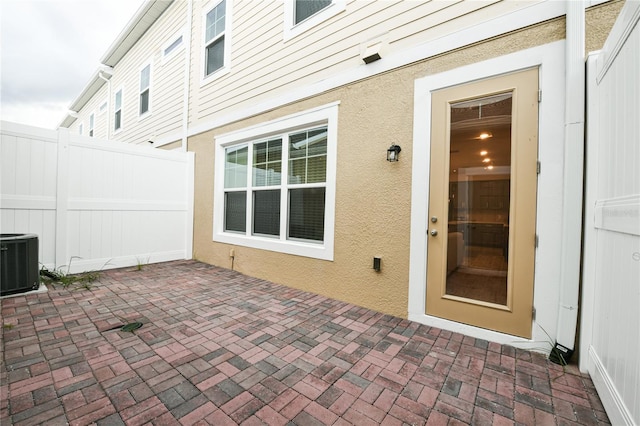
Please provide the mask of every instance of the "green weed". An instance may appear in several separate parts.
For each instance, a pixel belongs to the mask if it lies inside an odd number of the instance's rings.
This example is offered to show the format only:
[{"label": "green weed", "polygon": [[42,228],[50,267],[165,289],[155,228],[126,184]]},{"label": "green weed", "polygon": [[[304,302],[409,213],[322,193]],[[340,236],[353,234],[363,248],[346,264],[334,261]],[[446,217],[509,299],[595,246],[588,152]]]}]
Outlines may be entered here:
[{"label": "green weed", "polygon": [[137,271],[141,271],[145,265],[148,265],[150,260],[150,257],[147,257],[146,260],[136,257],[137,262],[136,269]]},{"label": "green weed", "polygon": [[92,284],[100,280],[100,271],[110,262],[106,262],[100,270],[96,271],[89,271],[77,274],[71,274],[69,273],[72,260],[77,257],[71,257],[68,267],[65,273],[64,266],[54,270],[50,270],[43,265],[41,266],[40,273],[41,280],[43,283],[51,285],[55,288],[55,285],[60,285],[66,289],[73,285],[77,285],[78,288],[89,290],[93,287]]}]

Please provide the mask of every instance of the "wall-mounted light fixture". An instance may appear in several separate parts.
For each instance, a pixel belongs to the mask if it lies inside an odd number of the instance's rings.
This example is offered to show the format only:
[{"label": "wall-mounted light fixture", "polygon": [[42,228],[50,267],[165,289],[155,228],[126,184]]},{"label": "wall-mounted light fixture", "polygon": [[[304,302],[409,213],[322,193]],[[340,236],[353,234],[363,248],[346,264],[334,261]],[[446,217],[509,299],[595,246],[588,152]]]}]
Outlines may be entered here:
[{"label": "wall-mounted light fixture", "polygon": [[393,144],[388,148],[387,153],[387,161],[393,162],[397,162],[398,160],[399,154],[401,151],[401,147],[398,145]]}]

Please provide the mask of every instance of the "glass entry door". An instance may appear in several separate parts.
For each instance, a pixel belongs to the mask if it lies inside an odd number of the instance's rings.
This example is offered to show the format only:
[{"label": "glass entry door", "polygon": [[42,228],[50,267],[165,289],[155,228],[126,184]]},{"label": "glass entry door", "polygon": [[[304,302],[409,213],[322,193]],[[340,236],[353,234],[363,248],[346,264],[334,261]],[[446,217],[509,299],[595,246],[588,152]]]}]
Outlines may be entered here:
[{"label": "glass entry door", "polygon": [[538,77],[537,68],[434,92],[432,96],[432,123],[430,179],[427,290],[426,313],[464,323],[524,337],[530,337],[532,312],[535,221],[538,109]]}]

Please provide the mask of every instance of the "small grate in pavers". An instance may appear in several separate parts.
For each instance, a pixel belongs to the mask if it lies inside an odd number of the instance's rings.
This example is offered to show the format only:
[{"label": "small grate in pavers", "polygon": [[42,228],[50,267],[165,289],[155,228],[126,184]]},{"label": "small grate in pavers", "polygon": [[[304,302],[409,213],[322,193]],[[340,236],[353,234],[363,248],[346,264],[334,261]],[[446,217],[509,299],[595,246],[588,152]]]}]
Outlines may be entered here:
[{"label": "small grate in pavers", "polygon": [[142,327],[144,323],[138,322],[133,322],[123,325],[117,325],[102,331],[104,332],[119,329],[122,331],[128,332],[132,332]]},{"label": "small grate in pavers", "polygon": [[142,327],[143,324],[140,322],[134,322],[123,325],[121,329],[122,331],[131,332],[138,329]]}]

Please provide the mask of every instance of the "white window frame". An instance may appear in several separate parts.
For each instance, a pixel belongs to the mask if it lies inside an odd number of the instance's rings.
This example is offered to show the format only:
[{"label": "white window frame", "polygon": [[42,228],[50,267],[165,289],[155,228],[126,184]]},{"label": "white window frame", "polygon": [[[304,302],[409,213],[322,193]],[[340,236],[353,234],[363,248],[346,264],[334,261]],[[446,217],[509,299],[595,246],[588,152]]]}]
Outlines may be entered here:
[{"label": "white window frame", "polygon": [[90,116],[89,117],[88,132],[88,136],[90,137],[94,137],[95,123],[95,119],[96,115],[95,112],[91,112]]},{"label": "white window frame", "polygon": [[100,103],[100,105],[98,109],[98,115],[102,115],[107,112],[108,108],[108,102],[106,98],[104,101]]},{"label": "white window frame", "polygon": [[[162,62],[163,64],[169,61],[179,53],[185,49],[185,31],[181,30],[168,39],[168,40],[162,47]],[[166,50],[178,41],[180,41],[168,54]]]},{"label": "white window frame", "polygon": [[231,49],[232,27],[232,12],[233,0],[226,0],[225,13],[225,29],[223,33],[225,38],[224,43],[224,62],[222,67],[206,76],[206,49],[207,45],[206,34],[206,24],[207,14],[213,10],[217,6],[225,0],[216,0],[209,3],[203,10],[202,16],[201,55],[201,86],[209,83],[229,73],[231,66]]},{"label": "white window frame", "polygon": [[80,124],[79,122],[78,129],[78,134],[82,136],[83,134],[84,128],[84,124],[82,121]]},{"label": "white window frame", "polygon": [[284,40],[287,41],[301,34],[322,23],[343,11],[346,9],[346,0],[332,0],[332,4],[301,22],[297,24],[295,22],[295,0],[284,0]]},{"label": "white window frame", "polygon": [[[215,165],[213,231],[213,241],[277,252],[331,261],[334,257],[335,206],[338,118],[339,101],[237,131],[215,137]],[[286,232],[277,237],[251,235],[250,226],[245,234],[224,231],[225,205],[224,201],[225,149],[232,146],[258,142],[275,135],[294,133],[298,130],[310,129],[322,126],[327,126],[327,153],[325,191],[325,212],[324,237],[322,242],[301,241],[287,239]],[[288,149],[283,141],[283,150]],[[287,215],[286,210],[281,214]]]},{"label": "white window frame", "polygon": [[[114,107],[113,116],[114,122],[113,130],[113,134],[118,134],[123,130],[124,124],[124,116],[123,112],[124,102],[124,92],[123,87],[119,87],[114,94],[114,99],[113,103]],[[119,110],[120,112],[120,127],[118,128],[115,127],[115,123],[116,115]],[[116,98],[118,93],[120,93],[121,100],[119,109],[116,109]]]},{"label": "white window frame", "polygon": [[[138,120],[141,120],[151,115],[152,113],[152,103],[153,71],[153,67],[152,62],[153,61],[149,60],[142,65],[139,69],[138,74]],[[141,96],[143,92],[143,89],[141,85],[141,72],[147,67],[149,67],[149,86],[144,90],[148,90],[148,109],[143,114],[140,110],[141,104]]]}]

